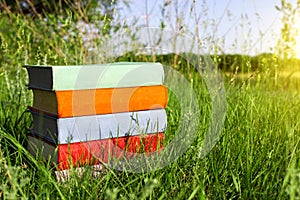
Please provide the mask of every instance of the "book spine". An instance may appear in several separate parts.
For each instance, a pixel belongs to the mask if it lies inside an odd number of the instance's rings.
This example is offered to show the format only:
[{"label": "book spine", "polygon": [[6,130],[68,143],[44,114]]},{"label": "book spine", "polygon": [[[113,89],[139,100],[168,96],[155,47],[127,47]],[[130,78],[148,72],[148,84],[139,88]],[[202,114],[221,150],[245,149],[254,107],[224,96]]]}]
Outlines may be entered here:
[{"label": "book spine", "polygon": [[58,144],[58,133],[57,120],[57,116],[53,115],[52,115],[49,113],[40,112],[40,111],[31,107],[29,107],[29,111],[31,112],[33,119],[33,126],[30,132],[34,135],[39,137],[45,139],[45,140],[55,144]]},{"label": "book spine", "polygon": [[27,148],[30,153],[35,156],[41,156],[46,159],[52,159],[50,160],[56,163],[58,162],[58,155],[56,151],[55,150],[57,146],[57,145],[53,143],[40,138],[35,135],[31,134],[28,134],[28,143]]},{"label": "book spine", "polygon": [[42,66],[22,66],[26,68],[29,78],[29,82],[27,85],[28,88],[33,89],[31,88],[36,88],[51,91],[53,88],[53,75],[52,70],[50,66],[46,66],[40,67]]}]

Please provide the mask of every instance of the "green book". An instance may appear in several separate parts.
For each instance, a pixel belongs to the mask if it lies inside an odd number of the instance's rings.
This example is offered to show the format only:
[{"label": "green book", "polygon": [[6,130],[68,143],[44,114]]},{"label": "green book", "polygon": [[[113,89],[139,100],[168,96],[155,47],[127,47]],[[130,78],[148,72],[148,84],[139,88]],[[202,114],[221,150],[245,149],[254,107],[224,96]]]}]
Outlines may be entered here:
[{"label": "green book", "polygon": [[128,62],[117,62],[117,63],[85,65],[63,66],[24,66],[27,70],[29,77],[28,87],[52,91],[67,90],[80,90],[87,89],[106,88],[129,87],[143,86],[162,85],[164,80],[164,72],[163,67],[160,63]]}]

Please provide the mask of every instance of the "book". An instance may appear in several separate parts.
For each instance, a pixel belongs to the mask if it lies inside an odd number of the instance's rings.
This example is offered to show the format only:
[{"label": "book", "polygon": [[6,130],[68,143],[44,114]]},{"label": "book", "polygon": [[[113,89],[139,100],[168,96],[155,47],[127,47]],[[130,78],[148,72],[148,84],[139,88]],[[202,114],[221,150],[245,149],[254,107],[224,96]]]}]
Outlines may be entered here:
[{"label": "book", "polygon": [[100,115],[95,115],[75,117],[65,118],[57,118],[59,116],[48,113],[42,112],[33,108],[30,108],[33,118],[33,126],[31,133],[50,142],[57,144],[65,144],[78,142],[95,140],[128,136],[153,133],[164,132],[167,126],[167,117],[165,109],[148,110],[144,111],[128,112],[110,114]]},{"label": "book", "polygon": [[28,136],[28,146],[27,148],[30,153],[35,156],[40,156],[57,164],[59,170],[69,169],[71,166],[78,167],[86,165],[95,165],[110,162],[125,156],[127,153],[130,157],[134,156],[134,153],[150,153],[158,151],[163,148],[164,138],[164,133],[157,133],[155,134],[149,134],[141,136],[129,136],[123,137],[89,141],[66,144],[61,144],[57,145],[53,143],[49,142],[30,134]]},{"label": "book", "polygon": [[166,87],[162,85],[158,85],[156,86],[147,86],[123,88],[109,88],[99,89],[77,90],[55,91],[49,91],[37,89],[32,89],[33,93],[33,107],[39,110],[58,115],[58,118],[61,118],[77,116],[94,115],[106,114],[124,112],[164,108],[166,107],[168,96]]},{"label": "book", "polygon": [[157,85],[162,85],[164,78],[164,71],[162,66],[160,63],[128,62],[117,62],[119,63],[85,65],[63,66],[24,66],[27,70],[29,78],[28,87],[52,91],[69,90],[78,90],[102,88],[131,87]]}]

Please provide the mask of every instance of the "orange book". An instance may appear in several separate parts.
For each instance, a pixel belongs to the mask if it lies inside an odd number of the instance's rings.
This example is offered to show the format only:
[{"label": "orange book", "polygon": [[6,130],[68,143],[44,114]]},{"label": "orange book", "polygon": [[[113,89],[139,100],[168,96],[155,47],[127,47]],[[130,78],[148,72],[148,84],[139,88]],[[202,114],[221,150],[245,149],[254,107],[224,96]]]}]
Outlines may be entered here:
[{"label": "orange book", "polygon": [[78,90],[54,91],[49,91],[37,89],[32,89],[34,97],[33,107],[42,111],[57,114],[59,118],[90,115],[108,114],[112,113],[125,112],[144,110],[165,108],[167,104],[168,96],[166,87],[162,85],[158,85],[156,86],[146,86],[122,88],[106,88],[100,89]]}]

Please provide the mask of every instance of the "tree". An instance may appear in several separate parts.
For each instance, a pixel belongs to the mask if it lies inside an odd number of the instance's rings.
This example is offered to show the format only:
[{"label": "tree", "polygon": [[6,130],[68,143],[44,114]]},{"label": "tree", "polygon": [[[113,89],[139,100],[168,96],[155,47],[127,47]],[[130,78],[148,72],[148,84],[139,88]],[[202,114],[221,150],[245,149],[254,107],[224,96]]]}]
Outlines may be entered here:
[{"label": "tree", "polygon": [[86,0],[82,1],[78,0],[76,1],[62,0],[56,1],[58,0],[48,0],[50,1],[42,0],[0,0],[0,10],[12,13],[21,13],[25,15],[30,15],[34,17],[40,16],[44,16],[47,14],[67,14],[68,11],[72,11],[81,14],[85,21],[90,21],[93,17],[94,12],[100,12],[107,17],[112,18],[113,16],[113,11],[118,2],[117,0]]}]

